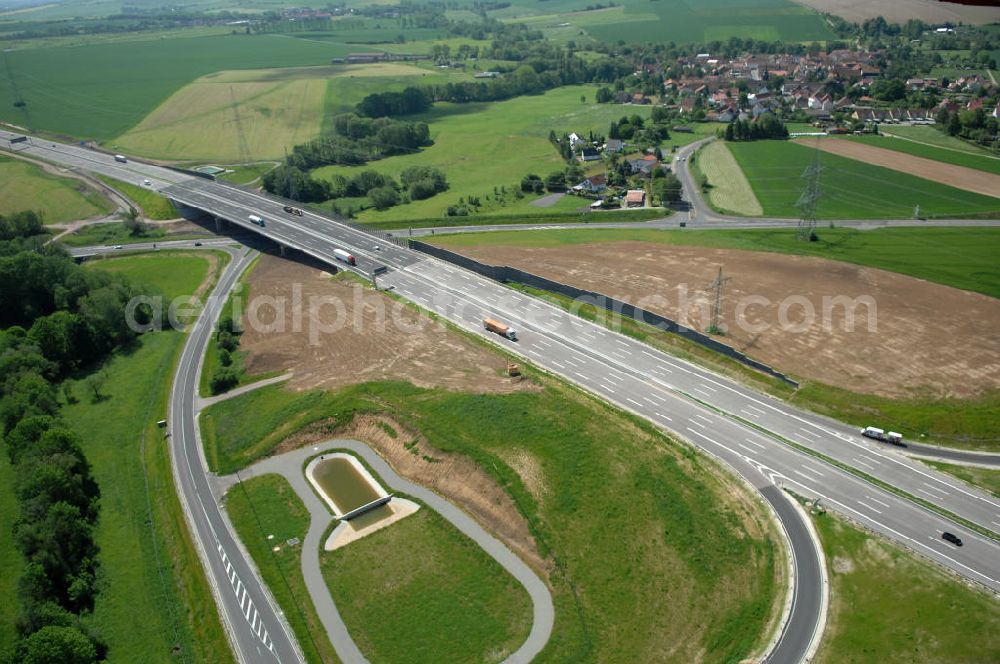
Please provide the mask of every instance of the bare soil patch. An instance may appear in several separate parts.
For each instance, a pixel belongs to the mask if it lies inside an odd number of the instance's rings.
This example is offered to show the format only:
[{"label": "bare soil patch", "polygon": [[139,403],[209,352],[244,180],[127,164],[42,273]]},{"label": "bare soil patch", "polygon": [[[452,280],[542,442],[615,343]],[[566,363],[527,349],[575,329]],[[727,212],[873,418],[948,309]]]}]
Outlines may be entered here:
[{"label": "bare soil patch", "polygon": [[537,388],[529,381],[505,376],[506,360],[412,309],[370,289],[346,280],[333,280],[327,272],[265,254],[251,273],[240,347],[246,353],[246,367],[251,374],[291,370],[295,374],[288,384],[291,389],[331,389],[363,382],[385,380],[406,380],[420,387],[442,387],[461,391],[500,393]]},{"label": "bare soil patch", "polygon": [[[704,332],[711,323],[712,294],[708,286],[716,277],[720,264],[728,277],[723,304],[723,320],[729,332],[721,339],[759,360],[787,373],[854,391],[896,398],[936,396],[966,398],[1000,387],[1000,300],[878,269],[817,258],[748,251],[675,246],[638,242],[613,242],[545,248],[490,246],[460,248],[465,254],[492,264],[507,264],[550,278],[626,300]],[[871,298],[875,307],[856,306],[853,329],[848,323],[847,308],[834,302],[824,316],[824,297]],[[739,303],[749,304],[740,319],[750,326],[768,328],[759,331],[736,324]],[[812,324],[806,324],[807,309],[815,311]],[[869,326],[869,311],[874,311],[873,326]],[[767,298],[754,303],[750,297]]]},{"label": "bare soil patch", "polygon": [[1000,198],[1000,175],[908,154],[892,150],[846,140],[834,139],[811,140],[807,139],[795,139],[795,142],[842,156],[927,179],[960,189],[984,195]]},{"label": "bare soil patch", "polygon": [[799,3],[817,10],[839,16],[849,21],[860,23],[867,19],[883,16],[887,21],[903,24],[909,19],[917,19],[934,24],[952,23],[981,24],[998,21],[998,11],[996,7],[974,6],[934,0],[894,0],[890,2],[872,2],[868,0],[794,0]]}]

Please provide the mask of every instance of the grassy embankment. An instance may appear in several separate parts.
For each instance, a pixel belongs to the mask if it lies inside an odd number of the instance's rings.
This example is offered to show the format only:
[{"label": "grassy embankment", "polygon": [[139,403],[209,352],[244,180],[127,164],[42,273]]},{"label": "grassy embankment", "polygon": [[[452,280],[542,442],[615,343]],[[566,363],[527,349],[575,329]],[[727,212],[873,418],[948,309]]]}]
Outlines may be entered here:
[{"label": "grassy embankment", "polygon": [[[251,555],[265,582],[281,608],[310,664],[331,663],[339,661],[312,602],[301,571],[301,548],[310,524],[309,514],[301,500],[285,479],[279,475],[269,474],[247,480],[229,490],[225,499],[226,510],[238,534]],[[290,546],[285,543],[292,538],[299,538],[300,545]],[[277,552],[272,549],[276,546],[281,547]]]},{"label": "grassy embankment", "polygon": [[829,621],[815,661],[822,664],[881,664],[885,662],[906,662],[935,663],[1000,661],[1000,604],[990,595],[961,583],[938,567],[880,538],[875,537],[829,514],[814,517],[827,559],[831,590]]},{"label": "grassy embankment", "polygon": [[[553,380],[533,375],[544,386],[542,394],[478,395],[417,388],[403,383],[362,384],[331,393],[316,391],[295,393],[271,385],[212,406],[201,415],[206,452],[211,468],[228,473],[270,452],[284,437],[322,419],[344,425],[360,413],[384,413],[408,429],[422,433],[436,449],[470,456],[508,490],[527,521],[542,555],[553,561],[552,582],[557,615],[554,637],[540,661],[650,662],[669,648],[681,661],[701,656],[713,661],[737,661],[759,648],[781,589],[775,583],[783,568],[772,544],[775,540],[758,503],[748,501],[734,480],[721,476],[709,461],[673,443],[649,425]],[[512,468],[511,458],[527,458],[538,471],[526,481]],[[419,620],[408,612],[398,620]],[[366,629],[380,629],[376,620]]]},{"label": "grassy embankment", "polygon": [[[381,212],[369,208],[358,216],[360,221],[390,228],[411,226],[411,220],[436,220],[433,225],[470,223],[468,218],[448,218],[444,216],[447,206],[456,204],[459,198],[479,197],[482,203],[481,215],[552,215],[547,209],[529,205],[538,195],[516,199],[513,194],[523,176],[533,173],[543,177],[566,166],[548,139],[549,132],[605,133],[610,122],[626,115],[649,116],[650,106],[628,106],[593,103],[596,86],[568,86],[548,91],[541,95],[520,97],[502,102],[460,104],[438,103],[427,113],[407,118],[428,122],[434,144],[416,153],[387,158],[357,167],[333,166],[317,169],[314,175],[325,178],[337,172],[349,177],[361,170],[375,170],[397,179],[403,169],[415,165],[436,167],[446,173],[450,189],[429,199],[395,207]],[[505,197],[493,193],[502,186],[510,193]],[[585,207],[589,201],[570,201],[564,205],[579,203],[578,207]],[[588,100],[581,104],[580,96]]]},{"label": "grassy embankment", "polygon": [[[799,243],[790,230],[672,231],[617,229],[580,229],[523,233],[498,232],[435,237],[434,243],[455,248],[488,244],[515,246],[552,246],[626,240],[812,255],[870,265],[870,256],[879,256],[879,267],[952,286],[976,291],[1000,298],[1000,275],[993,270],[1000,240],[1000,228],[908,228],[861,231],[850,229],[820,229],[820,242]],[[863,395],[808,380],[795,390],[680,338],[631,321],[612,317],[605,321],[631,334],[753,385],[809,409],[860,425],[873,419],[895,422],[915,438],[922,433],[931,441],[958,447],[995,449],[1000,438],[1000,422],[993,416],[1000,404],[1000,394],[988,394],[979,399],[959,401],[935,398],[899,400]],[[584,307],[579,313],[592,317],[600,313]],[[568,307],[568,299],[555,297],[554,302]]]},{"label": "grassy embankment", "polygon": [[706,177],[709,188],[706,201],[717,211],[724,214],[735,214],[747,216],[762,216],[763,210],[745,176],[729,150],[727,142],[716,140],[701,148],[691,159],[690,166],[694,172],[696,182],[700,181],[700,175]]},{"label": "grassy embankment", "polygon": [[975,154],[962,150],[934,146],[898,138],[882,136],[847,136],[840,140],[849,140],[899,152],[959,166],[1000,174],[1000,156],[990,156],[984,153]]},{"label": "grassy embankment", "polygon": [[0,156],[0,216],[23,210],[35,210],[42,213],[44,223],[49,224],[80,220],[110,214],[115,208],[114,204],[100,192],[75,178],[60,177],[47,173],[39,166],[17,159]]},{"label": "grassy embankment", "polygon": [[[336,604],[362,652],[375,661],[436,664],[499,661],[517,649],[528,635],[532,621],[532,606],[525,589],[488,554],[430,508],[423,506],[418,512],[393,525],[338,550],[321,553],[321,570]],[[378,629],[366,629],[367,625],[380,624]]]},{"label": "grassy embankment", "polygon": [[142,236],[133,236],[121,222],[113,222],[85,226],[60,238],[59,242],[70,247],[104,246],[120,244],[124,245],[175,240],[202,239],[214,237],[209,231],[184,233],[167,233],[162,227],[150,226]]},{"label": "grassy embankment", "polygon": [[125,182],[104,176],[97,176],[104,182],[118,191],[137,205],[142,211],[145,217],[152,220],[166,220],[179,218],[179,214],[169,199],[141,186]]},{"label": "grassy embankment", "polygon": [[927,464],[938,470],[948,473],[968,483],[982,488],[1000,499],[1000,469],[955,465],[933,461],[925,460]]},{"label": "grassy embankment", "polygon": [[880,125],[880,133],[909,139],[932,146],[954,150],[978,156],[992,155],[989,151],[977,145],[949,135],[931,126],[889,125]]},{"label": "grassy embankment", "polygon": [[259,185],[260,178],[276,166],[276,162],[265,162],[263,163],[231,165],[224,167],[231,171],[218,176],[218,179],[224,180],[238,184],[249,185]]},{"label": "grassy embankment", "polygon": [[[175,492],[168,450],[156,421],[166,416],[171,377],[185,336],[178,332],[168,330],[141,336],[132,347],[115,354],[102,369],[108,373],[101,399],[94,403],[83,380],[71,382],[76,401],[63,407],[63,418],[83,437],[83,447],[101,489],[101,514],[96,538],[101,550],[102,589],[90,621],[109,644],[112,661],[174,662],[178,657],[194,661],[217,661],[229,659],[229,647]],[[157,255],[157,265],[144,264],[141,270],[134,266],[140,257],[125,257],[102,263],[111,267],[117,260],[130,265],[121,271],[145,276],[145,281],[159,287],[168,298],[191,292],[208,273],[208,262],[192,255],[181,265],[174,256]],[[170,264],[161,271],[160,264]]]},{"label": "grassy embankment", "polygon": [[[817,218],[822,219],[869,219],[914,218],[915,206],[919,205],[921,217],[956,217],[973,216],[1000,217],[1000,199],[964,191],[928,180],[824,152],[819,159],[823,168],[820,180],[822,194],[817,207]],[[806,185],[802,174],[813,162],[816,151],[806,146],[784,141],[754,141],[745,143],[731,143],[729,147],[746,176],[763,208],[765,216],[797,218],[801,212],[794,206]]]}]

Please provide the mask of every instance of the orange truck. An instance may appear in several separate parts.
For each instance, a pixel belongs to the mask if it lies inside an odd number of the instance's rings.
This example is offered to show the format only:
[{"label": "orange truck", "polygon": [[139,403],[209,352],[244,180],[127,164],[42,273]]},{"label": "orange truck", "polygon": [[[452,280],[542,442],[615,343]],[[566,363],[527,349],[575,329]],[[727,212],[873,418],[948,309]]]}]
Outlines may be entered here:
[{"label": "orange truck", "polygon": [[483,320],[484,327],[486,330],[497,334],[513,341],[517,341],[516,331],[509,326],[493,319],[488,318]]}]

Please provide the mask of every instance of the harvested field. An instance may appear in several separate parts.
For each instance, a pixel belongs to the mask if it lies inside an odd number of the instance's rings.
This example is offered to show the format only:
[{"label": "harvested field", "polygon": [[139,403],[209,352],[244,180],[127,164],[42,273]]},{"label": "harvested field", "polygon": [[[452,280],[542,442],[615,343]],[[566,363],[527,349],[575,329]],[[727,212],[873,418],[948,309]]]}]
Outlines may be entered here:
[{"label": "harvested field", "polygon": [[[453,247],[465,254],[490,263],[516,266],[553,279],[614,296],[683,322],[682,311],[690,327],[704,331],[710,323],[711,296],[708,287],[722,265],[729,280],[726,285],[723,312],[728,331],[726,341],[755,358],[790,374],[852,391],[896,398],[923,396],[967,398],[1000,387],[1000,300],[877,269],[812,257],[624,241],[539,248],[520,246]],[[845,297],[859,300],[852,332],[845,307],[831,299],[825,315],[824,298]],[[814,321],[806,326],[806,310],[815,310]],[[743,325],[737,325],[736,315],[742,303]],[[871,310],[859,298],[871,298],[875,305]]]},{"label": "harvested field", "polygon": [[994,197],[1000,198],[1000,175],[912,155],[853,141],[833,139],[795,139],[794,142],[856,160],[902,172],[968,191]]},{"label": "harvested field", "polygon": [[762,216],[763,210],[745,175],[724,141],[717,140],[704,147],[698,156],[697,165],[708,180],[711,187],[708,196],[712,204],[716,209],[748,216]]},{"label": "harvested field", "polygon": [[[239,348],[247,353],[245,363],[249,375],[289,370],[295,374],[288,384],[293,390],[330,389],[362,382],[397,379],[408,381],[420,387],[437,387],[474,392],[509,392],[532,388],[531,383],[501,375],[506,366],[504,358],[470,341],[400,303],[353,282],[332,279],[323,271],[271,256],[263,256],[249,277],[249,292],[243,320],[245,329]],[[274,313],[283,308],[283,316]],[[384,314],[384,325],[379,319]]]},{"label": "harvested field", "polygon": [[983,24],[997,21],[1000,13],[996,7],[974,6],[934,0],[898,0],[877,3],[866,0],[795,0],[800,4],[810,7],[818,11],[833,14],[852,22],[860,23],[866,20],[883,16],[887,21],[903,24],[910,19],[918,19],[931,24],[951,23],[956,24]]}]

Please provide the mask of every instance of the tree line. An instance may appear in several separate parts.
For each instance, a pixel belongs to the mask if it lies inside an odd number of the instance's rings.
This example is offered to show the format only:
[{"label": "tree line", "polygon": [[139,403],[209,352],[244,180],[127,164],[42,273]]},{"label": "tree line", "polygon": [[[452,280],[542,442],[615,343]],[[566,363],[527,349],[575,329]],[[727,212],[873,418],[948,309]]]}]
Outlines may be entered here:
[{"label": "tree line", "polygon": [[772,114],[765,114],[753,121],[747,120],[737,120],[727,125],[723,133],[725,141],[750,141],[762,139],[779,139],[788,138],[789,133],[785,124]]},{"label": "tree line", "polygon": [[[74,399],[65,380],[70,373],[92,368],[116,347],[129,343],[136,336],[125,323],[124,310],[131,296],[147,294],[132,286],[121,276],[81,268],[62,250],[43,243],[48,237],[36,212],[23,212],[0,218],[0,338],[0,429],[15,476],[14,489],[19,511],[12,531],[13,541],[26,562],[18,584],[18,639],[10,652],[0,654],[0,661],[87,663],[105,659],[107,647],[85,618],[93,609],[98,590],[99,551],[94,535],[99,513],[100,492],[77,436],[60,418],[59,384],[67,401]],[[104,374],[93,371],[85,382],[96,400],[102,398]],[[147,307],[136,317],[150,323],[153,312]]]}]

